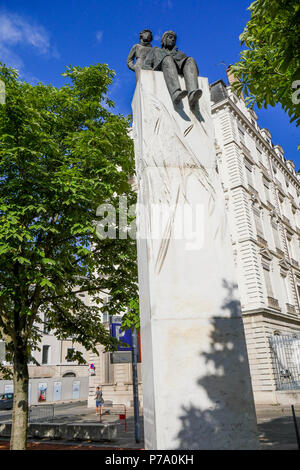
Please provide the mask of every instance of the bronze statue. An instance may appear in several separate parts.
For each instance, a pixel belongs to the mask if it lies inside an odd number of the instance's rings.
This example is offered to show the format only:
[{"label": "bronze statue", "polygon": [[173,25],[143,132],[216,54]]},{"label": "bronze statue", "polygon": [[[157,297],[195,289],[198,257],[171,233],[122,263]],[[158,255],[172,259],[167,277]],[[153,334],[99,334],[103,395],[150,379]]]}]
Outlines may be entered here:
[{"label": "bronze statue", "polygon": [[152,32],[146,28],[145,30],[141,31],[139,36],[140,40],[140,44],[135,44],[131,49],[127,59],[127,64],[130,69],[135,72],[136,76],[136,81],[138,81],[139,75],[140,70],[144,61],[146,57],[149,52],[150,48],[152,48],[151,42],[153,38]]},{"label": "bronze statue", "polygon": [[[145,57],[142,67],[142,69],[151,70],[163,71],[166,84],[174,104],[178,104],[187,94],[188,96],[189,103],[192,108],[200,98],[202,94],[202,90],[198,88],[198,70],[196,62],[192,57],[188,57],[182,52],[175,47],[177,36],[175,32],[171,31],[166,31],[161,38],[161,48],[157,47],[153,47]],[[186,86],[186,90],[181,89],[178,77],[179,74],[184,76]]]}]

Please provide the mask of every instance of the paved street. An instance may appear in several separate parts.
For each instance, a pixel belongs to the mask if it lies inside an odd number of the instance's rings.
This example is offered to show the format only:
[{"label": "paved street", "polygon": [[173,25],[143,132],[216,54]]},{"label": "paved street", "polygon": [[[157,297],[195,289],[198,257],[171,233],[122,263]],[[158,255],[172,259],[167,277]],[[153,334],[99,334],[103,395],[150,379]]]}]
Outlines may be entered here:
[{"label": "paved street", "polygon": [[[297,450],[297,443],[291,408],[290,407],[270,406],[262,406],[258,405],[256,409],[258,428],[260,440],[260,448],[264,450],[268,449],[273,450]],[[133,409],[127,410],[127,428],[125,432],[124,420],[119,419],[118,410],[113,411],[110,409],[102,418],[103,422],[112,422],[117,420],[118,424],[118,436],[115,441],[107,443],[92,443],[93,447],[99,448],[140,449],[144,448],[143,433],[143,422],[142,415],[140,420],[141,442],[136,444],[135,440],[134,427]],[[75,423],[86,422],[91,423],[95,423],[99,422],[99,416],[95,416],[95,410],[87,407],[84,401],[79,403],[55,405],[54,418],[54,422]],[[0,411],[0,421],[7,421],[11,419],[11,411]],[[79,443],[58,441],[44,441],[42,442],[50,445],[63,444],[73,445]],[[294,409],[297,417],[299,432],[300,430],[300,405]],[[91,442],[80,443],[83,446],[91,446]]]},{"label": "paved street", "polygon": [[[296,450],[298,449],[295,429],[291,407],[272,406],[267,406],[257,405],[256,409],[258,428],[260,440],[260,445],[263,450],[269,449],[274,450]],[[295,406],[295,413],[297,418],[298,428],[300,434],[300,406]]]}]

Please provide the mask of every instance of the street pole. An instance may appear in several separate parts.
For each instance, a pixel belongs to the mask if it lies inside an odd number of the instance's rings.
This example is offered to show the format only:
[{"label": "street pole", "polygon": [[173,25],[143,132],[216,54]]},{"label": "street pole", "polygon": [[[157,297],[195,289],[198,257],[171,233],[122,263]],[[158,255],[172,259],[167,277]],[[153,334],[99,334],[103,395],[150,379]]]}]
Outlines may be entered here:
[{"label": "street pole", "polygon": [[138,340],[137,330],[133,327],[132,336],[132,375],[133,389],[134,411],[135,433],[135,437],[136,443],[140,443],[140,428],[139,409],[138,386],[137,363]]}]

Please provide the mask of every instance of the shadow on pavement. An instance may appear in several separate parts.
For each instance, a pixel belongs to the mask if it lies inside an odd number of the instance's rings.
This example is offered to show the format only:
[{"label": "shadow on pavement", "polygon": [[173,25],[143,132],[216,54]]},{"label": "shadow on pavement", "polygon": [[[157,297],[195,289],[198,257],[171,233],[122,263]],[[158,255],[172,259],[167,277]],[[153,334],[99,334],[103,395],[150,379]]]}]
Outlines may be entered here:
[{"label": "shadow on pavement", "polygon": [[[269,419],[264,422],[260,422],[257,426],[259,434],[260,445],[261,449],[266,450],[266,449],[275,450],[298,450],[296,435],[295,429],[292,417],[286,416],[277,418]],[[300,430],[300,423],[298,423],[298,427]]]}]

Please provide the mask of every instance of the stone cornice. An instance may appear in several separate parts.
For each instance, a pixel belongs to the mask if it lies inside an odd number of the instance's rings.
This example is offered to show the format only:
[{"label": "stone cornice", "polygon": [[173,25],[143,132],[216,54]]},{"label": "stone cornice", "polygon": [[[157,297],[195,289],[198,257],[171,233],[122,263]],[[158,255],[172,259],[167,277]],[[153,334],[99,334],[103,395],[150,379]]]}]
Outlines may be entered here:
[{"label": "stone cornice", "polygon": [[279,264],[285,263],[285,265],[288,269],[292,268],[294,270],[299,271],[300,267],[296,263],[298,262],[287,256],[283,251],[277,252],[270,248],[267,240],[263,243],[257,238],[250,236],[245,237],[234,240],[234,244],[251,243],[255,244],[259,251],[260,255],[267,256],[269,260],[274,259],[272,258],[279,260]]},{"label": "stone cornice", "polygon": [[296,317],[288,314],[283,314],[264,307],[260,308],[258,308],[251,310],[252,309],[244,310],[242,308],[242,316],[246,317],[247,316],[256,316],[261,315],[264,317],[271,317],[288,322],[294,323],[300,326],[300,317]]},{"label": "stone cornice", "polygon": [[286,176],[290,177],[293,182],[298,190],[300,191],[300,184],[298,180],[290,171],[282,160],[278,156],[272,147],[270,147],[263,137],[243,113],[235,104],[229,97],[224,100],[220,102],[214,104],[211,109],[212,113],[218,109],[228,105],[232,108],[233,112],[246,124],[248,128],[256,137],[265,149],[275,160],[279,165],[281,169],[286,175]]}]

